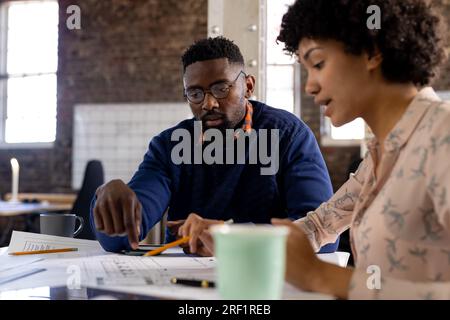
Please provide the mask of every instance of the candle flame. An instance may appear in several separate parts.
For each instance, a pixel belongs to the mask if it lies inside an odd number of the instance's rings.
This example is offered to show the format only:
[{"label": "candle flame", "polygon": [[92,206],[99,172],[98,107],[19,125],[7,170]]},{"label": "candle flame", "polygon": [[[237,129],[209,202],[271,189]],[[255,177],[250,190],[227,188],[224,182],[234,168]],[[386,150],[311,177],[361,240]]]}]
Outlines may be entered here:
[{"label": "candle flame", "polygon": [[11,165],[13,169],[18,168],[19,168],[19,166],[18,162],[16,158],[12,158],[10,161]]}]

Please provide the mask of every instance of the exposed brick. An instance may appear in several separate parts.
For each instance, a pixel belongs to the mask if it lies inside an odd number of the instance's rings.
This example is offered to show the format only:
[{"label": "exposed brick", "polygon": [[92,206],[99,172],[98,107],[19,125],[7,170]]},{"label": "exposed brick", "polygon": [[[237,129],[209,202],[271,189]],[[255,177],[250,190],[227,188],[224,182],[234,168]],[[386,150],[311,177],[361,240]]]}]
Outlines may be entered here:
[{"label": "exposed brick", "polygon": [[[10,191],[11,175],[9,161],[10,157],[16,157],[20,164],[20,192],[71,192],[71,183],[73,114],[74,105],[80,103],[95,103],[128,102],[129,103],[183,101],[180,57],[182,53],[193,41],[205,37],[207,33],[207,0],[111,0],[107,1],[89,0],[60,0],[58,92],[57,138],[53,149],[41,150],[0,150],[0,195]],[[67,30],[65,21],[67,17],[66,10],[69,5],[78,5],[81,9],[81,30]]]}]

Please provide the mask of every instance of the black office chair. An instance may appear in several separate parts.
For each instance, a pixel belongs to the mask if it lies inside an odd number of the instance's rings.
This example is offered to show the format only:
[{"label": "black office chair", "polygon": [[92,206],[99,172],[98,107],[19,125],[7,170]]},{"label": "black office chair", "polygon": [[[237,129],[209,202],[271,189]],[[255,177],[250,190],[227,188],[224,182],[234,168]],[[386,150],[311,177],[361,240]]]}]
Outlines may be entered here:
[{"label": "black office chair", "polygon": [[95,235],[92,231],[90,225],[90,204],[93,197],[97,188],[104,183],[104,174],[103,167],[101,162],[97,160],[90,160],[87,164],[85,171],[83,180],[81,188],[74,203],[71,213],[78,215],[84,219],[84,227],[82,231],[77,236],[77,238],[84,239],[94,240],[96,239]]}]

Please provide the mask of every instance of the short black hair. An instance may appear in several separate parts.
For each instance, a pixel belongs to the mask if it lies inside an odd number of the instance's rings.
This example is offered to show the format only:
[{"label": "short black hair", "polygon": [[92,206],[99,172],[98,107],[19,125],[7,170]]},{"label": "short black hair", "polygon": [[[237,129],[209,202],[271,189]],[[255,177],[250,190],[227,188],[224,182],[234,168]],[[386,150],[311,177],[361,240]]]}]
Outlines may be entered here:
[{"label": "short black hair", "polygon": [[183,72],[185,72],[187,67],[192,64],[196,62],[217,59],[223,58],[227,58],[230,63],[234,63],[244,65],[244,59],[238,46],[232,41],[224,37],[219,37],[202,39],[196,42],[187,49],[184,53],[181,58],[183,65]]},{"label": "short black hair", "polygon": [[[285,44],[284,50],[291,54],[296,53],[300,41],[305,38],[321,40],[335,40],[344,44],[346,52],[357,55],[365,52],[372,54],[377,48],[384,58],[381,67],[382,73],[386,80],[398,83],[413,83],[418,86],[428,85],[436,75],[439,67],[446,57],[444,38],[446,29],[442,18],[432,7],[428,0],[297,0],[289,8],[282,20],[281,29],[277,40]],[[367,12],[370,5],[377,5],[381,10],[381,29],[370,30],[366,24],[370,16]]]}]

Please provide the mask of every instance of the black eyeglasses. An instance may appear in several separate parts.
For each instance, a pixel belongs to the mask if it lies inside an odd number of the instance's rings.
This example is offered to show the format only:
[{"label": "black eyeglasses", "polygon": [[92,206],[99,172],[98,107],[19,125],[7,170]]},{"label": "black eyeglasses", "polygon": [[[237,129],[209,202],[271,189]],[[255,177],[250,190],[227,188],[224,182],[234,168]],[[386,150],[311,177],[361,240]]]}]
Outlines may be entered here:
[{"label": "black eyeglasses", "polygon": [[210,93],[214,98],[219,99],[223,99],[227,97],[231,89],[235,84],[241,74],[244,74],[245,78],[247,75],[241,70],[237,76],[235,80],[230,83],[225,82],[217,83],[211,86],[208,90],[204,90],[200,88],[193,88],[185,90],[184,96],[190,102],[196,104],[202,103],[205,97],[206,93]]}]

